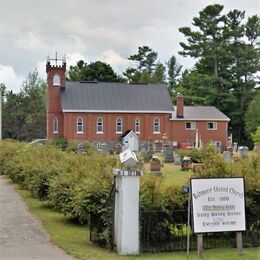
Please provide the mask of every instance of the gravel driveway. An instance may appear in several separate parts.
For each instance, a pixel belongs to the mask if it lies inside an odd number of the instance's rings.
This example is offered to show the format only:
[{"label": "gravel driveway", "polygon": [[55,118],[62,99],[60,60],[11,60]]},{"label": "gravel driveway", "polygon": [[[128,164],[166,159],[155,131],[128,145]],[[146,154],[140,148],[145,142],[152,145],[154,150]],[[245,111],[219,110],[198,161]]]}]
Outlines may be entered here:
[{"label": "gravel driveway", "polygon": [[41,260],[70,260],[75,259],[68,255],[60,248],[50,243],[50,239],[47,233],[43,228],[41,222],[28,211],[26,206],[20,195],[16,192],[14,188],[4,176],[0,176],[0,260],[28,260],[32,259]]}]

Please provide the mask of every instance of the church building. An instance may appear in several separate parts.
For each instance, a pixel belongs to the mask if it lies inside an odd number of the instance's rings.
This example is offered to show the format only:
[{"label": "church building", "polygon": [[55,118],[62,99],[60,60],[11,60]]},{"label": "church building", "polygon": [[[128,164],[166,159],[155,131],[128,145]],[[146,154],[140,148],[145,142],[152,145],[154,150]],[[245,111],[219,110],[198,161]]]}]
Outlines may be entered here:
[{"label": "church building", "polygon": [[69,140],[88,141],[96,145],[97,149],[109,151],[122,145],[122,139],[130,132],[139,139],[139,147],[145,147],[150,143],[158,144],[166,141],[171,145],[181,148],[204,145],[211,142],[224,149],[227,147],[228,137],[228,123],[230,119],[215,107],[211,106],[184,106],[184,97],[178,96],[176,106],[173,105],[166,84],[138,84],[124,83],[77,81],[66,81],[66,62],[64,58],[60,64],[52,64],[50,60],[47,60],[46,68],[48,89],[47,94],[47,139],[62,138]]}]

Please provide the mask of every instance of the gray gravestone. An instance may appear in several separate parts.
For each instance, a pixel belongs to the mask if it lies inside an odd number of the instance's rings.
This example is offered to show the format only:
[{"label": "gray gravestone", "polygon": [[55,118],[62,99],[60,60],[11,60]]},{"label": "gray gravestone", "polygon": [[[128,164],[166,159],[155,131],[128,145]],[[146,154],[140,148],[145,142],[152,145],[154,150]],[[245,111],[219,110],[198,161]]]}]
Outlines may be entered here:
[{"label": "gray gravestone", "polygon": [[174,157],[174,164],[176,165],[180,165],[181,163],[181,157],[177,154],[175,152]]},{"label": "gray gravestone", "polygon": [[142,146],[140,149],[141,154],[144,155],[146,152],[146,148]]},{"label": "gray gravestone", "polygon": [[171,147],[165,147],[164,150],[164,162],[168,163],[172,163],[174,161],[173,152],[173,148]]},{"label": "gray gravestone", "polygon": [[234,142],[233,147],[233,152],[237,152],[238,148],[238,144]]},{"label": "gray gravestone", "polygon": [[223,153],[225,162],[231,162],[232,160],[232,155],[230,151],[224,151]]},{"label": "gray gravestone", "polygon": [[248,147],[244,146],[240,146],[238,149],[239,156],[244,158],[247,157],[248,149]]}]

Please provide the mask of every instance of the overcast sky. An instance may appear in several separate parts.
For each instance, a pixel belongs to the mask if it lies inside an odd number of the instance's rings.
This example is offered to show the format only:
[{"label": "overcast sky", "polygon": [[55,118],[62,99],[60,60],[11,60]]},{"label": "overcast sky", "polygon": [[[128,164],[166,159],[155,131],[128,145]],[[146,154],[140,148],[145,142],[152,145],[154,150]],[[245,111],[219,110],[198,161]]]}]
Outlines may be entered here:
[{"label": "overcast sky", "polygon": [[22,82],[30,70],[36,67],[39,71],[42,78],[46,78],[45,70],[46,56],[54,57],[57,50],[59,56],[66,54],[68,66],[73,65],[80,59],[87,61],[101,60],[111,64],[116,72],[121,73],[128,65],[127,56],[137,52],[138,46],[148,45],[154,50],[158,52],[159,60],[164,63],[174,54],[177,58],[178,62],[186,68],[190,68],[195,63],[192,59],[179,56],[180,47],[178,42],[186,40],[178,30],[179,27],[191,25],[192,18],[201,10],[209,4],[218,3],[225,5],[224,13],[234,9],[245,10],[247,16],[260,13],[260,0],[217,0],[213,1],[207,0],[0,0],[0,82],[5,83],[8,89],[19,90]]}]

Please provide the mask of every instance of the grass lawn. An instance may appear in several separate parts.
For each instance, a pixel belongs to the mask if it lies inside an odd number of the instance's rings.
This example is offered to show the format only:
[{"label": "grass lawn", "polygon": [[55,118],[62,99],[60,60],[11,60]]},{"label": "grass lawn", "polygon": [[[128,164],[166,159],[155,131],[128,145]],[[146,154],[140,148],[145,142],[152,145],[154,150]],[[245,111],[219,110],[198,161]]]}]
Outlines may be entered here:
[{"label": "grass lawn", "polygon": [[[176,165],[172,163],[163,163],[163,167],[161,167],[161,169],[163,181],[166,185],[173,185],[178,186],[189,185],[189,181],[193,174],[192,171],[182,171],[181,169],[181,165]],[[150,172],[150,168],[149,163],[146,163],[144,166],[145,172],[146,174]]]},{"label": "grass lawn", "polygon": [[[158,253],[154,254],[142,254],[139,256],[130,256],[132,257],[119,256],[114,252],[100,248],[92,244],[89,240],[89,229],[85,226],[80,226],[72,223],[68,217],[64,216],[60,213],[57,213],[47,206],[46,202],[39,201],[31,197],[29,191],[21,190],[16,184],[16,189],[24,199],[28,207],[29,211],[39,218],[42,221],[43,225],[50,235],[52,242],[62,248],[68,253],[79,259],[97,259],[101,260],[112,259],[125,259],[129,258],[138,259],[187,259],[185,252]],[[260,248],[255,248],[245,249],[242,255],[238,255],[235,248],[229,249],[223,249],[205,250],[204,259],[219,259],[224,260],[235,259],[239,260],[250,259],[255,260],[260,258]],[[198,259],[196,252],[192,252],[188,259]]]}]

